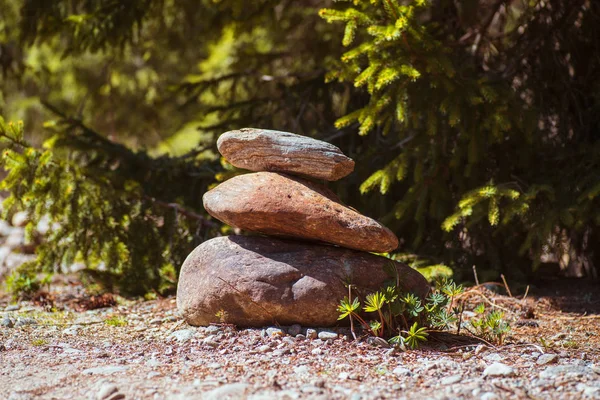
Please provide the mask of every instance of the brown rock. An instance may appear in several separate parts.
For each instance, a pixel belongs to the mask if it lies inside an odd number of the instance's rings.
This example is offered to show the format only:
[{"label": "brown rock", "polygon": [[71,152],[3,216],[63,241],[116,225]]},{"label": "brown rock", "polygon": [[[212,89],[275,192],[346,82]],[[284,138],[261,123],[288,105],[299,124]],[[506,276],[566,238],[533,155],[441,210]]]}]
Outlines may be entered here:
[{"label": "brown rock", "polygon": [[178,310],[190,325],[206,325],[219,321],[216,313],[223,312],[226,316],[225,321],[241,327],[271,325],[275,323],[283,325],[299,324],[305,326],[331,326],[339,323],[337,308],[341,299],[348,294],[343,282],[350,282],[358,286],[356,293],[362,296],[380,288],[385,280],[390,279],[383,269],[386,264],[393,263],[398,269],[402,290],[425,297],[430,287],[421,274],[404,264],[379,256],[331,246],[310,244],[259,236],[230,236],[211,239],[201,244],[186,259],[181,269],[177,293]]},{"label": "brown rock", "polygon": [[354,161],[343,154],[339,148],[329,143],[307,137],[286,132],[249,128],[231,131],[221,134],[217,142],[218,151],[232,164],[237,167],[253,171],[271,171],[302,175],[330,181],[335,181],[351,173],[354,168]]},{"label": "brown rock", "polygon": [[340,203],[338,198],[330,191],[320,185],[298,178],[271,172],[260,172],[233,177],[203,195],[204,208],[213,216],[229,225],[242,229],[266,234],[301,238],[322,241],[354,249],[371,252],[390,252],[398,247],[398,239],[391,231],[371,218],[364,216]]}]

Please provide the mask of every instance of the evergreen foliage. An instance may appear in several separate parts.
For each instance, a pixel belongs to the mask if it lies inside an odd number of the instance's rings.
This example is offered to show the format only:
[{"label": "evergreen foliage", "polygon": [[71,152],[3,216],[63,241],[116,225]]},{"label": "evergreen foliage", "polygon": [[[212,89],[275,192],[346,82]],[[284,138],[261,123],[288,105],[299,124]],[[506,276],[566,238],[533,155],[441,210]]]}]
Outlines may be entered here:
[{"label": "evergreen foliage", "polygon": [[19,124],[2,127],[8,149],[3,162],[9,173],[2,186],[12,194],[6,205],[29,210],[33,225],[45,214],[57,223],[46,245],[40,247],[37,265],[50,272],[75,259],[87,262],[90,276],[126,277],[122,288],[136,294],[160,289],[195,244],[220,232],[201,207],[201,195],[210,185],[239,172],[218,161],[214,144],[219,133],[248,126],[292,131],[332,142],[357,161],[355,174],[331,187],[350,205],[385,222],[401,239],[401,254],[391,255],[435,274],[448,274],[445,265],[468,272],[475,263],[482,279],[494,278],[501,272],[521,276],[531,273],[542,259],[568,260],[574,273],[596,273],[600,218],[600,103],[600,3],[589,0],[479,0],[460,2],[449,0],[258,1],[72,0],[0,0],[0,114],[10,120],[25,120],[27,141]]}]

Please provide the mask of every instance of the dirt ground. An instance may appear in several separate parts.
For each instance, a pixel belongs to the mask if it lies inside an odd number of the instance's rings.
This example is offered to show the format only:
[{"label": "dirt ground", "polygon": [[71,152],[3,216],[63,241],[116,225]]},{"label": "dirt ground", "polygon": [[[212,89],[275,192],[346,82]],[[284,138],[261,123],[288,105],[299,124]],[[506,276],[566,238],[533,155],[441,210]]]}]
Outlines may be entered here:
[{"label": "dirt ground", "polygon": [[346,327],[334,331],[341,333],[337,338],[328,330],[317,331],[318,338],[310,338],[313,333],[304,327],[298,337],[285,326],[266,329],[238,329],[228,326],[190,327],[178,315],[175,298],[133,301],[115,297],[117,305],[85,311],[90,307],[111,304],[112,298],[89,299],[81,285],[71,278],[62,278],[50,288],[50,295],[14,305],[7,295],[0,295],[0,399],[213,399],[240,398],[263,399],[377,399],[381,398],[490,399],[600,398],[600,292],[598,284],[582,281],[550,281],[515,297],[497,294],[482,286],[467,291],[463,300],[470,306],[482,302],[504,311],[513,328],[503,346],[483,344],[467,336],[458,337],[448,334],[432,335],[427,345],[418,350],[404,352],[371,344],[367,340],[351,341]]}]

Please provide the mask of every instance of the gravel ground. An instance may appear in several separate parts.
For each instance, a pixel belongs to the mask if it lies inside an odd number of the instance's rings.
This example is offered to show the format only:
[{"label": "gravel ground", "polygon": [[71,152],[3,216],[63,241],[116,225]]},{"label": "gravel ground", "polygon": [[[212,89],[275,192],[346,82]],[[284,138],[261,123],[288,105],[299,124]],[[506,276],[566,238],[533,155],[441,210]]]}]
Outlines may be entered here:
[{"label": "gravel ground", "polygon": [[[350,341],[344,328],[338,334],[329,330],[313,331],[296,326],[278,328],[237,330],[231,326],[190,327],[178,317],[174,298],[149,301],[122,301],[119,306],[82,312],[66,311],[45,312],[42,307],[25,302],[10,306],[5,299],[4,306],[0,300],[0,362],[0,399],[221,399],[226,398],[281,399],[315,398],[330,399],[426,398],[445,399],[465,398],[492,399],[517,398],[600,398],[600,357],[597,347],[600,320],[594,317],[574,318],[569,314],[551,312],[543,299],[535,301],[544,311],[538,319],[516,324],[505,346],[457,345],[453,340],[433,339],[428,347],[415,351],[399,352],[367,343]],[[539,337],[545,337],[545,347],[540,346]]]},{"label": "gravel ground", "polygon": [[[309,330],[300,326],[278,328],[238,330],[230,326],[190,327],[178,316],[174,298],[145,301],[129,301],[118,298],[118,306],[79,312],[87,294],[74,276],[59,276],[50,290],[52,301],[12,303],[8,295],[0,293],[0,399],[219,399],[234,398],[267,399],[458,399],[552,398],[561,399],[600,398],[600,293],[598,286],[579,282],[563,284],[570,292],[565,296],[553,292],[521,299],[496,295],[483,288],[470,288],[465,299],[471,305],[484,301],[506,311],[513,328],[504,346],[480,345],[471,339],[440,335],[431,337],[426,347],[415,351],[400,352],[365,341],[351,341],[347,330]],[[21,263],[33,258],[33,247],[24,243],[22,229],[27,215],[16,214],[9,223],[0,220],[0,279]],[[37,229],[42,235],[49,227],[42,222]]]}]

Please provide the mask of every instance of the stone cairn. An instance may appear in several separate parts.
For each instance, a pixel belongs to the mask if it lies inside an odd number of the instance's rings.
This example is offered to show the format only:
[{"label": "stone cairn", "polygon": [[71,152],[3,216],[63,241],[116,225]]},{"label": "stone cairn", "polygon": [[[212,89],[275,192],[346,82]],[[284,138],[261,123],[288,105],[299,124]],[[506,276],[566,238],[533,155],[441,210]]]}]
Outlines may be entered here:
[{"label": "stone cairn", "polygon": [[363,294],[378,290],[389,277],[384,271],[385,265],[393,263],[397,269],[402,289],[424,297],[429,288],[424,278],[416,271],[405,265],[371,253],[392,252],[398,245],[398,239],[391,231],[374,220],[342,204],[335,194],[325,187],[306,178],[331,181],[339,180],[353,171],[355,162],[346,156],[335,146],[315,139],[284,132],[256,129],[242,129],[222,134],[217,142],[219,152],[234,166],[256,172],[234,177],[204,194],[202,203],[209,214],[230,226],[267,236],[230,236],[214,238],[199,245],[186,259],[180,273],[177,296],[178,309],[190,325],[206,325],[223,320],[241,327],[259,327],[272,324],[314,326],[331,326],[338,323],[337,305],[348,293],[347,284],[351,283]]}]

